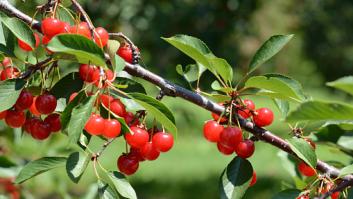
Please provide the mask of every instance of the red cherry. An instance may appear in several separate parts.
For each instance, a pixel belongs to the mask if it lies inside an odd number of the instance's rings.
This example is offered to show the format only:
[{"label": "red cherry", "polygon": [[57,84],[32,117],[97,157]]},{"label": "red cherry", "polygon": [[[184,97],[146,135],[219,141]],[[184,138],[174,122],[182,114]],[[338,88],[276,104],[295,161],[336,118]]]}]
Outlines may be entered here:
[{"label": "red cherry", "polygon": [[102,47],[106,46],[107,42],[108,42],[109,38],[108,32],[103,28],[102,27],[98,27],[96,28],[94,33],[95,37],[94,39],[97,45],[102,48]]},{"label": "red cherry", "polygon": [[110,111],[117,115],[121,117],[125,117],[124,116],[126,113],[125,105],[118,99],[114,99],[110,104]]},{"label": "red cherry", "polygon": [[71,94],[69,98],[69,102],[71,102],[73,99],[74,101],[74,99],[78,94],[79,93],[75,92]]},{"label": "red cherry", "polygon": [[12,79],[17,77],[19,73],[19,70],[15,67],[6,67],[1,73],[1,78],[0,76],[1,81],[3,81],[8,79]]},{"label": "red cherry", "polygon": [[130,129],[132,133],[127,133],[125,134],[125,138],[128,144],[133,147],[136,148],[141,148],[147,143],[149,139],[149,135],[148,132],[143,129],[136,127],[131,127]]},{"label": "red cherry", "polygon": [[51,37],[49,37],[46,35],[44,35],[42,39],[42,43],[45,45],[46,45],[51,41]]},{"label": "red cherry", "polygon": [[40,116],[41,114],[37,109],[35,105],[36,103],[35,104],[37,97],[34,97],[33,100],[33,102],[29,109],[29,110],[32,114],[36,116]]},{"label": "red cherry", "polygon": [[152,138],[152,142],[154,146],[158,151],[162,152],[166,152],[170,150],[173,146],[174,142],[174,139],[172,134],[161,132],[157,132],[159,133],[155,133]]},{"label": "red cherry", "polygon": [[236,153],[239,157],[244,158],[248,158],[252,156],[255,150],[255,146],[253,141],[249,139],[246,139],[242,141],[237,145],[236,144],[235,151]]},{"label": "red cherry", "polygon": [[340,195],[340,192],[335,192],[331,194],[331,199],[338,199]]},{"label": "red cherry", "polygon": [[19,97],[16,102],[15,105],[16,110],[21,110],[19,111],[24,110],[30,108],[33,102],[33,95],[29,92],[25,90],[22,90],[19,96]]},{"label": "red cherry", "polygon": [[313,168],[312,168],[304,162],[303,161],[298,164],[298,169],[301,174],[308,177],[316,175],[316,170]]},{"label": "red cherry", "polygon": [[304,138],[305,141],[310,144],[313,149],[315,150],[316,149],[316,145],[315,142],[314,142],[309,138]]},{"label": "red cherry", "polygon": [[91,39],[91,32],[86,22],[82,22],[77,25],[71,26],[69,30],[69,33],[82,35],[83,36],[89,39]]},{"label": "red cherry", "polygon": [[11,66],[12,63],[11,58],[7,57],[5,57],[2,62],[2,65],[5,67]]},{"label": "red cherry", "polygon": [[29,117],[31,118],[26,118],[26,120],[23,126],[23,128],[25,131],[26,132],[30,134],[31,134],[31,128],[34,121],[38,119],[39,118]]},{"label": "red cherry", "polygon": [[129,45],[121,45],[117,51],[117,54],[127,62],[132,63],[133,59],[132,50]]},{"label": "red cherry", "polygon": [[107,80],[111,82],[113,82],[114,81],[116,76],[115,75],[113,71],[109,69],[105,71],[106,79]]},{"label": "red cherry", "polygon": [[[87,82],[90,83],[94,82],[95,80],[93,79],[94,73],[97,73],[96,70],[96,68],[94,66],[86,64],[81,64],[79,69],[79,73],[80,77],[82,80]],[[98,71],[98,78],[99,80],[99,69]]]},{"label": "red cherry", "polygon": [[246,108],[242,110],[238,110],[238,114],[244,118],[245,119],[249,118],[251,115],[251,111],[249,110],[253,110],[255,109],[255,105],[253,101],[248,99],[245,99],[243,102]]},{"label": "red cherry", "polygon": [[45,118],[44,122],[50,125],[50,131],[53,132],[57,132],[61,130],[61,122],[60,115],[56,113],[54,113],[49,115]]},{"label": "red cherry", "polygon": [[221,133],[224,129],[224,127],[216,122],[217,121],[209,120],[204,125],[203,130],[203,134],[206,139],[211,142],[218,142],[220,139],[220,135]]},{"label": "red cherry", "polygon": [[109,108],[110,107],[110,103],[115,99],[111,96],[106,94],[101,94],[99,97],[99,102],[103,104],[106,108]]},{"label": "red cherry", "polygon": [[0,114],[0,120],[4,119],[6,117],[7,111],[6,109],[5,111],[1,111]]},{"label": "red cherry", "polygon": [[90,117],[86,124],[84,128],[86,131],[92,135],[98,135],[102,134],[102,133],[104,129],[105,122],[103,118],[98,114],[93,113]]},{"label": "red cherry", "polygon": [[[25,51],[33,51],[34,49],[29,45],[23,41],[19,39],[18,40],[18,44],[21,49]],[[39,46],[40,42],[40,39],[38,34],[36,33],[34,33],[35,41],[35,48]]]},{"label": "red cherry", "polygon": [[40,120],[37,120],[32,123],[31,132],[31,134],[33,138],[39,140],[43,140],[49,137],[50,133],[50,126],[49,124],[45,122]]},{"label": "red cherry", "polygon": [[257,109],[256,112],[257,114],[253,116],[254,123],[258,126],[261,127],[270,125],[273,121],[274,117],[273,113],[270,109],[266,108],[259,108],[261,109]]},{"label": "red cherry", "polygon": [[43,20],[42,19],[41,25],[42,33],[47,36],[50,37],[52,37],[63,32],[65,32],[65,24],[61,21],[57,19],[51,18],[47,18]]},{"label": "red cherry", "polygon": [[147,142],[140,150],[141,154],[144,159],[151,160],[149,161],[155,160],[159,157],[160,153],[154,146],[155,145],[151,143],[153,142]]},{"label": "red cherry", "polygon": [[232,148],[230,148],[221,144],[222,143],[217,142],[217,147],[219,151],[220,152],[225,155],[229,155],[233,153],[234,151],[234,149]]},{"label": "red cherry", "polygon": [[135,115],[131,112],[126,112],[125,116],[124,114],[124,119],[127,125],[128,124],[130,126],[137,126],[139,124],[139,120],[136,118],[135,120]]},{"label": "red cherry", "polygon": [[114,138],[120,135],[121,129],[121,125],[119,121],[115,119],[106,119],[104,123],[104,128],[102,134],[107,138]]},{"label": "red cherry", "polygon": [[8,110],[6,114],[5,121],[7,124],[9,126],[13,128],[18,128],[25,124],[26,118],[25,113],[22,111],[12,110]]},{"label": "red cherry", "polygon": [[224,146],[235,149],[236,145],[241,142],[243,138],[242,135],[242,131],[240,128],[236,127],[226,127],[228,128],[224,128],[220,135],[220,140],[219,142]]},{"label": "red cherry", "polygon": [[253,173],[251,181],[249,186],[251,187],[252,186],[257,182],[257,176],[255,171],[253,171]]},{"label": "red cherry", "polygon": [[130,175],[134,174],[137,170],[139,166],[139,161],[137,159],[125,154],[122,154],[118,159],[117,164],[119,171],[125,174],[126,175]]},{"label": "red cherry", "polygon": [[308,195],[302,195],[296,198],[297,199],[310,199]]},{"label": "red cherry", "polygon": [[38,111],[42,114],[49,114],[53,112],[56,108],[57,104],[57,100],[56,100],[55,96],[45,93],[47,94],[43,94],[37,97],[35,101],[35,105]]},{"label": "red cherry", "polygon": [[130,148],[130,151],[129,156],[132,158],[136,158],[139,162],[140,160],[140,162],[145,160],[141,153],[140,149],[138,148]]}]

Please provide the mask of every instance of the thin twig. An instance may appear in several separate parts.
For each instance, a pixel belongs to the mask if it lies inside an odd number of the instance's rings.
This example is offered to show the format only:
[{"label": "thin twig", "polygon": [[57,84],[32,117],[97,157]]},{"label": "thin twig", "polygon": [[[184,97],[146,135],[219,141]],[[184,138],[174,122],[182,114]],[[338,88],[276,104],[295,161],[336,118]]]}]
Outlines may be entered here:
[{"label": "thin twig", "polygon": [[28,78],[34,73],[38,70],[40,70],[44,68],[53,60],[52,58],[48,58],[48,59],[42,61],[37,63],[37,64],[29,66],[27,70],[23,72],[19,78],[22,79],[26,79]]}]

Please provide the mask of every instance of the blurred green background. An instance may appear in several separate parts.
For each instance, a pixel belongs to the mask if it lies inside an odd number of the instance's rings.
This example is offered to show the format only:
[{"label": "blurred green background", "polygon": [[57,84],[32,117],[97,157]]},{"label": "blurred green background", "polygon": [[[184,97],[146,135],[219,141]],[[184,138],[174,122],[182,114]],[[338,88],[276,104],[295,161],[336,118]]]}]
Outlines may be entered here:
[{"label": "blurred green background", "polygon": [[[111,32],[122,31],[132,39],[142,52],[143,61],[147,68],[176,83],[187,86],[181,77],[176,74],[175,67],[179,63],[185,65],[193,62],[177,50],[166,43],[159,37],[167,37],[177,34],[188,34],[199,38],[204,41],[217,56],[225,58],[234,68],[238,79],[246,70],[251,57],[262,43],[272,35],[294,33],[295,37],[280,53],[262,67],[256,73],[276,72],[285,74],[298,80],[304,85],[306,92],[315,98],[346,100],[350,100],[348,96],[336,91],[330,90],[323,85],[327,81],[331,81],[343,76],[353,74],[353,0],[317,0],[313,1],[295,0],[205,0],[201,1],[191,0],[168,1],[164,0],[87,0],[81,1],[96,26],[103,26]],[[129,177],[140,198],[151,199],[218,198],[218,179],[223,169],[232,158],[221,155],[214,144],[206,142],[202,135],[202,123],[211,118],[207,111],[178,99],[166,98],[162,100],[175,112],[179,134],[173,150],[160,156],[156,161],[142,163],[136,175]],[[90,185],[96,181],[91,164],[78,185],[72,183],[66,175],[63,167],[37,177],[23,184],[23,189],[37,198],[85,198],[95,188]],[[248,191],[245,198],[252,199],[270,198],[275,193],[281,190],[284,181],[291,184],[291,179],[283,166],[275,148],[263,143],[257,143],[255,155],[250,159],[258,175],[258,183]],[[31,160],[41,157],[60,154],[67,155],[70,151],[63,135],[56,135],[46,142],[37,142],[26,136],[22,138],[2,126],[0,137],[0,145],[9,152],[5,154],[17,161],[24,159]],[[111,145],[102,158],[104,166],[110,170],[116,170],[116,160],[123,150],[124,145],[121,140]],[[347,163],[352,160],[348,157],[335,155],[333,150],[318,146],[319,158]],[[269,129],[283,137],[289,137],[289,128],[281,122],[281,116],[277,111],[275,115],[278,119]],[[32,15],[34,7],[44,1],[16,1],[16,7]],[[275,109],[271,100],[264,98],[253,98],[257,107],[267,106]],[[202,89],[207,90],[212,75],[205,73],[202,79]],[[103,141],[95,139],[91,147],[97,150]],[[323,155],[332,152],[332,156]],[[151,94],[155,91],[151,88]]]}]

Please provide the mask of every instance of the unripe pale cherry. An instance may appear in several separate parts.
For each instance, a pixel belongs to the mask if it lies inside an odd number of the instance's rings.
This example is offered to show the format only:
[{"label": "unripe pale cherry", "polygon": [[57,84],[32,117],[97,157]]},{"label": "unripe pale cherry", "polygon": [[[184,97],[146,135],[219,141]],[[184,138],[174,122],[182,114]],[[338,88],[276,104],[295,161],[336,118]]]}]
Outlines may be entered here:
[{"label": "unripe pale cherry", "polygon": [[149,135],[147,131],[138,127],[136,127],[134,126],[129,129],[132,131],[125,134],[125,138],[128,144],[132,147],[137,148],[141,148],[147,143],[149,139]]},{"label": "unripe pale cherry", "polygon": [[211,142],[218,142],[220,139],[220,135],[221,133],[224,129],[224,127],[215,121],[211,120],[208,120],[204,125],[203,130],[203,134],[206,139]]},{"label": "unripe pale cherry", "polygon": [[227,148],[231,148],[234,150],[238,143],[240,143],[243,139],[242,135],[242,131],[240,128],[236,127],[227,127],[221,132],[220,136],[220,140],[219,142],[224,146],[229,147]]},{"label": "unripe pale cherry", "polygon": [[249,139],[246,139],[237,144],[239,145],[235,146],[235,151],[238,156],[242,158],[248,158],[252,156],[255,150],[255,146],[253,141]]},{"label": "unripe pale cherry", "polygon": [[131,156],[126,154],[122,154],[119,158],[118,157],[117,164],[119,171],[126,175],[130,175],[134,174],[137,170],[139,166],[139,162],[136,158],[132,157]]},{"label": "unripe pale cherry", "polygon": [[174,141],[173,135],[169,133],[159,132],[158,132],[153,135],[152,140],[153,145],[155,148],[157,150],[161,152],[166,152],[170,150],[173,147]]},{"label": "unripe pale cherry", "polygon": [[256,125],[260,127],[262,127],[270,125],[273,121],[274,117],[273,113],[270,109],[266,108],[261,108],[259,109],[256,110],[257,115],[256,113],[253,117],[253,120]]}]

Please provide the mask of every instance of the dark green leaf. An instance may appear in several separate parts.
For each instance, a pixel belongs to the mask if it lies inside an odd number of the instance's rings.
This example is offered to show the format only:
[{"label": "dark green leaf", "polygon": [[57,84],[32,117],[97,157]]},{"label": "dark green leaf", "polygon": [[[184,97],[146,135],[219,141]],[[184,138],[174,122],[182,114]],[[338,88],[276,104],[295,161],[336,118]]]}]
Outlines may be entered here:
[{"label": "dark green leaf", "polygon": [[328,82],[327,85],[344,91],[352,95],[353,95],[353,76],[346,76],[331,82]]},{"label": "dark green leaf", "polygon": [[74,152],[70,154],[66,162],[66,170],[68,175],[73,182],[78,183],[85,170],[86,169],[91,158],[91,154],[82,153],[78,152]]},{"label": "dark green leaf", "polygon": [[317,133],[315,133],[316,136],[319,141],[327,141],[335,143],[339,140],[338,139],[347,131],[345,131],[338,126],[334,124],[330,124],[332,125],[326,125],[322,127],[320,127]]},{"label": "dark green leaf", "polygon": [[248,160],[240,158],[241,157],[235,157],[228,165],[224,171],[223,172],[220,179],[220,198],[223,199],[238,199],[242,198],[248,188],[250,184],[251,178],[252,180],[253,169],[250,162]]},{"label": "dark green leaf", "polygon": [[268,60],[276,54],[291,40],[294,35],[275,35],[268,39],[257,51],[251,61],[249,67],[249,73],[253,72],[255,70],[262,64]]},{"label": "dark green leaf", "polygon": [[248,87],[252,87],[261,89],[265,89],[263,90],[258,91],[257,95],[263,95],[281,99],[289,99],[297,102],[299,101],[303,101],[305,98],[302,87],[299,82],[291,78],[278,74],[265,74],[267,75],[260,76],[256,76],[252,77],[246,81],[245,86]]},{"label": "dark green leaf", "polygon": [[119,199],[119,197],[115,190],[107,183],[104,182],[100,180],[98,180],[98,194],[100,199]]},{"label": "dark green leaf", "polygon": [[133,92],[144,93],[146,94],[146,91],[144,87],[139,83],[132,79],[123,77],[117,77],[114,82],[114,85],[119,88],[125,92],[129,93]]},{"label": "dark green leaf", "polygon": [[65,161],[66,163],[67,158],[63,157],[45,157],[38,159],[31,162],[25,165],[16,178],[15,183],[22,183],[27,180],[33,177],[42,173],[58,167],[64,166]]},{"label": "dark green leaf", "polygon": [[77,96],[69,103],[67,105],[64,111],[62,112],[61,117],[61,123],[63,131],[67,131],[67,127],[71,118],[72,111],[79,103],[81,101],[85,99],[86,99],[86,95],[84,91],[80,91]]},{"label": "dark green leaf", "polygon": [[35,44],[35,40],[33,31],[31,29],[27,24],[20,20],[16,18],[11,18],[4,14],[5,13],[0,12],[0,19],[5,26],[19,39],[23,41],[33,48],[34,48]]},{"label": "dark green leaf", "polygon": [[176,136],[177,132],[177,129],[175,125],[175,119],[173,114],[170,110],[169,108],[159,101],[149,96],[139,93],[129,93],[129,96],[133,98],[134,100],[148,111],[148,113],[155,117],[158,122],[159,122],[175,136]]},{"label": "dark green leaf", "polygon": [[288,190],[284,190],[276,194],[272,199],[293,199],[297,198],[300,195],[301,191],[297,189],[286,189]]},{"label": "dark green leaf", "polygon": [[335,102],[310,101],[309,101],[302,103],[298,108],[290,113],[286,119],[288,122],[307,121],[313,121],[340,120],[353,120],[353,106],[346,104]]},{"label": "dark green leaf", "polygon": [[317,159],[315,151],[309,143],[303,139],[293,137],[295,138],[287,139],[286,139],[292,150],[298,157],[304,161],[310,166],[313,168],[315,168],[317,163]]},{"label": "dark green leaf", "polygon": [[81,35],[73,34],[60,34],[51,39],[47,47],[50,50],[54,52],[62,53],[71,55],[75,57],[79,63],[89,64],[88,63],[104,67],[106,66],[104,54],[103,50],[99,47],[91,40]]},{"label": "dark green leaf", "polygon": [[58,99],[61,98],[65,98],[68,100],[71,94],[75,92],[77,92],[81,90],[83,86],[83,82],[79,76],[79,73],[77,72],[72,72],[74,73],[70,73],[64,77],[59,80],[53,87],[50,92],[52,94]]},{"label": "dark green leaf", "polygon": [[350,166],[347,166],[341,169],[338,177],[343,177],[350,174],[353,174],[353,165],[348,165]]},{"label": "dark green leaf", "polygon": [[16,164],[10,160],[8,158],[4,156],[0,156],[0,167],[3,168],[7,168],[16,166]]},{"label": "dark green leaf", "polygon": [[8,109],[12,107],[15,103],[21,92],[21,91],[25,84],[25,81],[21,80],[17,80],[11,79],[13,80],[1,81],[0,84],[0,111],[3,111]]},{"label": "dark green leaf", "polygon": [[96,95],[90,96],[85,99],[77,106],[72,110],[70,121],[68,125],[68,132],[69,140],[72,144],[78,142],[81,134],[87,121],[92,113],[93,107],[97,97],[97,93]]},{"label": "dark green leaf", "polygon": [[115,172],[110,172],[109,171],[108,176],[113,183],[116,189],[120,195],[126,198],[131,199],[137,199],[137,195],[136,195],[135,191],[127,180],[124,175],[118,172],[114,171]]},{"label": "dark green leaf", "polygon": [[274,102],[276,106],[281,113],[284,118],[286,117],[289,111],[289,102],[284,100],[278,99],[273,99]]}]

